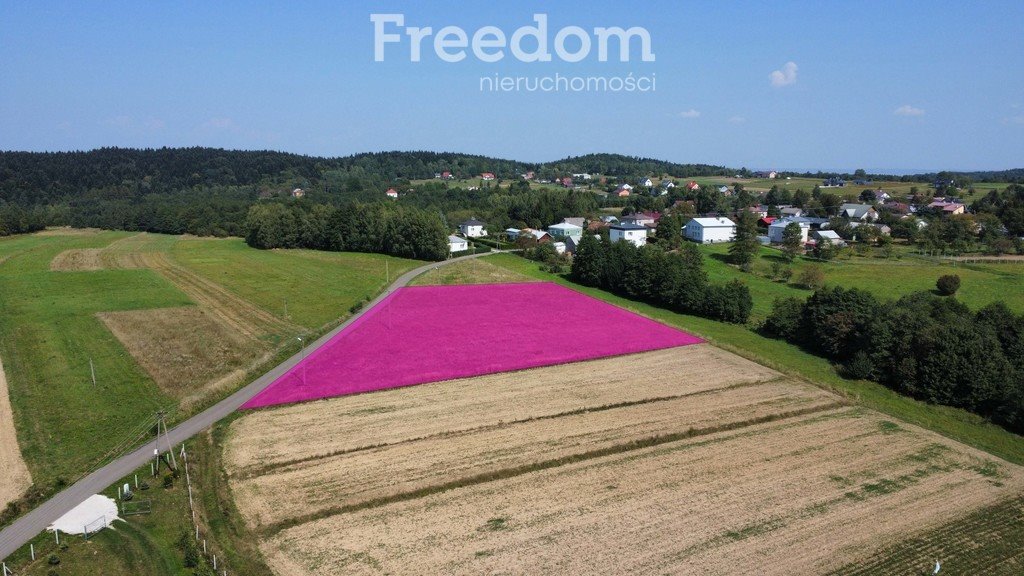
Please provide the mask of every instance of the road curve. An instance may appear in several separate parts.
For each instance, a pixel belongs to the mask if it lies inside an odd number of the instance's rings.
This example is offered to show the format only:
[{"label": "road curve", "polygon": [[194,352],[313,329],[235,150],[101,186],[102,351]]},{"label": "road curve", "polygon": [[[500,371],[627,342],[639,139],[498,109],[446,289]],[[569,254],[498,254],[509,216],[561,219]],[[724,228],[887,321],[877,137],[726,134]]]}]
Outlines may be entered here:
[{"label": "road curve", "polygon": [[[150,461],[157,446],[154,440],[94,471],[18,519],[0,532],[0,559],[5,559],[14,552],[48,527],[55,521],[90,496],[96,494]],[[416,276],[438,267],[481,256],[487,254],[476,254],[426,264],[401,275],[371,302],[340,325],[308,346],[247,385],[213,406],[170,429],[169,435],[172,445],[178,445],[237,410],[245,403],[298,363],[305,355],[322,346],[395,290],[407,285]]]}]

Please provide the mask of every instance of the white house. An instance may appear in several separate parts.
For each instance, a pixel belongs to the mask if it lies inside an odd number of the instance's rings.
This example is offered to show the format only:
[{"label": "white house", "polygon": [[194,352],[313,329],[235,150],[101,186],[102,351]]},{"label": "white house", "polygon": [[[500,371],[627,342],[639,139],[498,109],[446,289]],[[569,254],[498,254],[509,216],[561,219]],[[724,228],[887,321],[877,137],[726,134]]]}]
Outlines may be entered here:
[{"label": "white house", "polygon": [[789,224],[794,223],[799,225],[801,233],[801,240],[803,244],[807,242],[810,228],[810,224],[804,221],[786,218],[781,218],[774,221],[768,228],[768,236],[771,243],[782,243],[784,230]]},{"label": "white house", "polygon": [[638,247],[646,244],[648,228],[644,226],[640,225],[625,223],[620,223],[609,226],[609,240],[613,243],[620,241],[626,241],[631,243]]},{"label": "white house", "polygon": [[449,249],[451,253],[465,251],[469,249],[468,241],[464,238],[457,236],[451,235],[448,237]]},{"label": "white house", "polygon": [[458,225],[462,234],[468,238],[480,237],[487,236],[487,232],[485,228],[485,223],[475,219],[476,218],[472,218],[462,223]]},{"label": "white house", "polygon": [[389,198],[396,199],[399,197],[399,193],[393,188],[389,188],[386,192],[386,194]]},{"label": "white house", "polygon": [[846,242],[833,230],[817,230],[810,232],[810,237],[817,242],[827,241],[833,245],[842,247],[846,246]]},{"label": "white house", "polygon": [[735,237],[736,231],[736,224],[728,218],[720,217],[708,218],[693,218],[684,226],[683,231],[685,237],[696,242],[706,244],[732,241]]},{"label": "white house", "polygon": [[638,181],[638,185],[644,187],[649,187],[647,188],[653,187],[654,183],[653,182],[650,178],[642,178]]},{"label": "white house", "polygon": [[548,227],[547,231],[553,238],[562,239],[569,237],[574,237],[578,238],[582,236],[583,232],[583,228],[574,224],[563,222],[564,223],[555,224]]},{"label": "white house", "polygon": [[588,173],[575,173],[571,175],[573,179],[588,181],[592,179],[592,175]]},{"label": "white house", "polygon": [[841,205],[839,209],[839,214],[847,219],[865,222],[872,222],[878,219],[878,214],[872,205],[847,203]]}]

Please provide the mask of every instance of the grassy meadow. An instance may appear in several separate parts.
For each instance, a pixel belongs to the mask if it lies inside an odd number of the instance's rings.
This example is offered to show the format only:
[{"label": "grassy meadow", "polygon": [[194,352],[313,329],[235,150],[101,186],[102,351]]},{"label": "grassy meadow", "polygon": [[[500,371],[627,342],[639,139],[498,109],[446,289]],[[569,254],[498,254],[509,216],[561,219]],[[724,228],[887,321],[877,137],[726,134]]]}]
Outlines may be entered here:
[{"label": "grassy meadow", "polygon": [[[121,232],[64,230],[0,239],[0,354],[6,370],[17,433],[23,456],[37,485],[47,487],[59,478],[70,482],[149,432],[146,422],[161,407],[173,413],[190,390],[171,395],[161,390],[132,354],[146,353],[146,349],[129,351],[96,315],[122,311],[171,310],[197,306],[228,327],[255,317],[258,331],[250,341],[247,358],[254,370],[277,350],[290,346],[299,333],[318,333],[347,316],[352,305],[376,294],[385,285],[385,258],[392,278],[416,265],[414,261],[367,254],[320,253],[307,251],[260,251],[247,247],[241,239],[201,239]],[[50,270],[53,259],[67,250],[98,251],[108,268],[82,271]],[[237,388],[249,374],[243,369],[229,386],[217,388],[189,407],[192,412]],[[189,325],[182,325],[174,334],[188,334]],[[93,385],[90,360],[97,377]]]},{"label": "grassy meadow", "polygon": [[[753,318],[762,319],[770,313],[774,298],[793,296],[803,298],[811,293],[794,285],[801,271],[809,266],[818,266],[824,271],[826,284],[866,290],[881,299],[896,299],[911,292],[935,290],[935,281],[944,274],[958,274],[963,282],[956,297],[974,310],[1001,299],[1018,314],[1024,310],[1024,263],[959,264],[941,263],[913,256],[904,248],[898,248],[899,257],[890,259],[872,257],[850,256],[827,262],[820,262],[805,258],[798,258],[792,263],[786,263],[778,249],[761,247],[754,263],[753,273],[745,273],[727,262],[729,244],[701,245],[709,277],[716,283],[738,278],[748,285],[754,299]],[[793,270],[794,274],[788,283],[770,280],[772,265],[776,262]]]}]

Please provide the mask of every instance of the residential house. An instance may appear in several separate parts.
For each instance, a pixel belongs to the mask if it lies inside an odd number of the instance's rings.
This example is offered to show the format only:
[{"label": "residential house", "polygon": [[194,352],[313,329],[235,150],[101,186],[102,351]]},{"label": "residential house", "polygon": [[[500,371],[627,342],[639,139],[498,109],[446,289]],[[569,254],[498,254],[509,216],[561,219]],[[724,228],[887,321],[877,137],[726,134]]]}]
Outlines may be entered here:
[{"label": "residential house", "polygon": [[449,171],[445,171],[441,172],[441,179],[447,180],[451,180],[454,179],[454,175]]},{"label": "residential house", "polygon": [[592,175],[588,173],[574,173],[576,174],[572,174],[572,177],[579,180],[588,181],[592,179]]},{"label": "residential house", "polygon": [[779,207],[779,212],[781,217],[786,218],[798,218],[803,216],[803,210],[798,207],[786,206],[784,207]]},{"label": "residential house", "polygon": [[880,234],[885,235],[891,235],[891,228],[888,226],[883,224],[864,222],[852,222],[848,225],[855,230],[861,226],[870,226],[876,228]]},{"label": "residential house", "polygon": [[683,229],[684,237],[699,243],[706,244],[725,242],[730,242],[735,238],[736,232],[736,225],[732,220],[722,217],[708,217],[704,218],[694,218],[687,222]]},{"label": "residential house", "polygon": [[389,188],[386,192],[386,194],[389,198],[396,199],[399,197],[399,193],[393,188]]},{"label": "residential house", "polygon": [[485,228],[486,224],[474,218],[472,218],[459,224],[459,228],[463,235],[469,238],[480,237],[487,236],[487,231]]},{"label": "residential house", "polygon": [[496,179],[496,175],[494,173],[490,172],[485,172],[481,174],[481,179],[485,181],[491,181]]},{"label": "residential house", "polygon": [[945,215],[950,215],[963,214],[965,211],[965,205],[961,203],[942,200],[941,199],[937,199],[929,204],[928,208],[935,210]]},{"label": "residential house", "polygon": [[567,217],[563,219],[563,223],[572,224],[581,228],[585,227],[586,223],[586,219],[583,217]]},{"label": "residential house", "polygon": [[515,241],[520,236],[521,230],[516,228],[507,228],[504,232],[509,241]]},{"label": "residential house", "polygon": [[306,195],[305,194],[304,190],[300,188],[295,188],[291,193],[291,197],[296,198],[302,198]]},{"label": "residential house", "polygon": [[629,223],[643,226],[652,227],[656,225],[661,216],[660,212],[642,212],[624,216],[618,221],[621,223]]},{"label": "residential house", "polygon": [[883,203],[883,208],[895,214],[905,215],[911,213],[911,208],[908,204],[895,201],[891,200]]},{"label": "residential house", "polygon": [[806,219],[796,218],[780,218],[769,224],[768,231],[768,235],[770,243],[782,243],[785,228],[791,223],[795,223],[799,225],[801,232],[801,243],[807,243],[810,229],[810,223]]},{"label": "residential house", "polygon": [[556,241],[551,244],[555,250],[557,254],[561,255],[566,253],[567,249],[566,243],[561,241]]},{"label": "residential house", "polygon": [[660,184],[661,188],[666,189],[666,190],[674,188],[676,186],[675,182],[670,179],[663,179]]},{"label": "residential house", "polygon": [[547,230],[551,237],[560,240],[570,237],[581,237],[583,233],[583,227],[563,222],[549,226]]},{"label": "residential house", "polygon": [[724,195],[730,195],[732,194],[732,190],[729,186],[725,185],[720,185],[717,189],[718,192]]},{"label": "residential house", "polygon": [[532,236],[538,243],[545,243],[553,241],[551,237],[547,232],[530,228],[522,229],[521,237],[523,234]]},{"label": "residential house", "polygon": [[872,222],[878,219],[878,214],[872,205],[865,204],[859,204],[845,203],[840,206],[839,211],[839,215],[852,221],[867,222]]},{"label": "residential house", "polygon": [[881,189],[873,191],[877,203],[878,202],[885,202],[889,201],[892,197],[888,193]]},{"label": "residential house", "polygon": [[758,206],[751,206],[746,208],[745,211],[753,215],[758,219],[768,217],[768,210],[767,206],[760,205]]},{"label": "residential house", "polygon": [[521,175],[521,177],[525,180],[532,180],[535,178],[535,174],[533,171],[529,171]]},{"label": "residential house", "polygon": [[619,221],[619,219],[615,216],[609,215],[605,215],[600,218],[601,221],[607,224],[615,223]]},{"label": "residential house", "polygon": [[453,253],[465,251],[469,249],[469,247],[467,239],[453,235],[448,236],[449,251]]},{"label": "residential house", "polygon": [[822,187],[845,187],[846,184],[844,180],[838,177],[830,177],[822,181]]},{"label": "residential house", "polygon": [[609,240],[612,242],[624,241],[629,242],[639,247],[645,245],[647,240],[648,228],[641,225],[626,223],[618,223],[609,227]]},{"label": "residential house", "polygon": [[[566,247],[566,251],[571,254],[575,254],[577,251],[582,240],[582,237],[577,238],[575,237],[567,237],[564,241]],[[600,236],[596,234],[592,234],[591,236],[596,239],[600,241]]]},{"label": "residential house", "polygon": [[631,192],[631,187],[627,188],[625,184],[617,189],[617,197],[628,197]]},{"label": "residential house", "polygon": [[686,185],[686,189],[689,191],[694,192],[699,190],[700,189],[700,185],[695,181],[690,180]]},{"label": "residential house", "polygon": [[846,246],[846,242],[833,230],[815,230],[810,232],[810,239],[816,243],[824,241],[830,242],[833,245],[842,247]]},{"label": "residential house", "polygon": [[564,187],[567,188],[571,188],[574,186],[573,179],[569,177],[565,177],[561,179],[560,179],[559,183]]},{"label": "residential house", "polygon": [[653,187],[654,183],[653,182],[650,178],[642,178],[638,181],[638,185],[642,187],[646,187],[648,188]]}]

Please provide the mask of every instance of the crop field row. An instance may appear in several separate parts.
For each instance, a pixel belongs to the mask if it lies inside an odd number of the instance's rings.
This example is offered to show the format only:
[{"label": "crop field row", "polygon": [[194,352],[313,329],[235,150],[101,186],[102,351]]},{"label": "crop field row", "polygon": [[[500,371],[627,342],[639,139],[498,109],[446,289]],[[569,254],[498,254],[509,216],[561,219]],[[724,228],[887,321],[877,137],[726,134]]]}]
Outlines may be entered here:
[{"label": "crop field row", "polygon": [[961,451],[926,433],[901,428],[859,409],[838,409],[777,423],[764,424],[622,453],[318,519],[271,535],[263,551],[278,574],[479,573],[633,573],[774,574],[819,573],[871,555],[879,545],[966,509],[991,504],[1022,488],[1022,476],[975,454]]},{"label": "crop field row", "polygon": [[705,344],[419,386],[251,412],[231,424],[224,459],[240,514],[259,536],[266,561],[278,575],[340,574],[611,573],[821,573],[866,560],[886,545],[984,506],[996,505],[1024,491],[1021,469],[936,435],[845,403],[841,398]]},{"label": "crop field row", "polygon": [[706,345],[694,345],[620,357],[601,359],[577,365],[554,366],[358,395],[252,412],[231,425],[231,440],[225,448],[226,467],[234,474],[247,474],[272,467],[419,438],[553,416],[571,412],[718,389],[739,384],[766,381],[779,377],[778,373],[750,361]]}]

